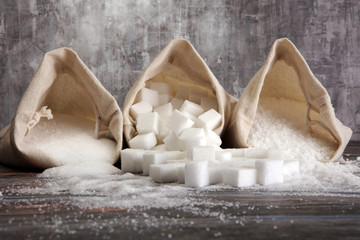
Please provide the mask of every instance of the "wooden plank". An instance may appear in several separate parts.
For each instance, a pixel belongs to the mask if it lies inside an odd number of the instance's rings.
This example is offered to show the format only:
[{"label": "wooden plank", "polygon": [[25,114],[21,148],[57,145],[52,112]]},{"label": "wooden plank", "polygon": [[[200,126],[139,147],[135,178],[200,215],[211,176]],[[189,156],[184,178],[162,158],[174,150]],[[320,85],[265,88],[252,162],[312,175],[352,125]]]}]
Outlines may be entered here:
[{"label": "wooden plank", "polygon": [[355,160],[358,157],[360,157],[360,141],[350,141],[346,148],[345,147],[344,154],[344,158],[347,159]]},{"label": "wooden plank", "polygon": [[[104,209],[80,209],[70,205],[66,196],[56,199],[48,196],[23,199],[4,197],[0,211],[1,239],[26,238],[58,238],[63,239],[71,237],[92,239],[103,238],[117,238],[121,236],[130,239],[156,239],[165,237],[182,238],[196,236],[196,238],[222,238],[226,239],[235,237],[258,238],[269,238],[294,237],[294,239],[312,238],[360,236],[360,208],[359,204],[360,196],[355,194],[334,196],[303,196],[283,195],[275,196],[266,192],[241,192],[235,190],[231,191],[204,192],[198,196],[205,201],[194,206],[192,210],[180,209],[133,209],[129,210],[119,209],[112,209],[108,211]],[[222,207],[231,202],[235,204],[231,207]]]},{"label": "wooden plank", "polygon": [[[191,190],[190,196],[196,201],[191,205],[184,207],[163,209],[139,207],[130,209],[118,208],[80,208],[72,203],[78,201],[95,199],[100,196],[85,196],[75,195],[65,192],[58,194],[34,194],[24,193],[19,190],[28,187],[41,187],[47,181],[36,178],[37,172],[31,172],[0,166],[0,191],[2,195],[0,199],[0,239],[70,239],[74,238],[101,239],[157,239],[162,238],[181,239],[185,238],[226,239],[282,238],[303,239],[307,238],[318,239],[352,239],[360,236],[360,192],[349,192],[345,193],[331,192],[316,193],[304,192],[287,192],[244,190],[234,188],[220,189]],[[360,145],[350,143],[344,153],[354,157],[359,153]]]}]

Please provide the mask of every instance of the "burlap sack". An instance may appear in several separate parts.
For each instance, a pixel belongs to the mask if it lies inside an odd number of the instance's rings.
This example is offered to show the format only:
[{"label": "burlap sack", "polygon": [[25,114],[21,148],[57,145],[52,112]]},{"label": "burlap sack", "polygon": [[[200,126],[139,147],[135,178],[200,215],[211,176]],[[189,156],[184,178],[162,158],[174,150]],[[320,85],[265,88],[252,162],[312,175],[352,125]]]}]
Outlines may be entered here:
[{"label": "burlap sack", "polygon": [[[249,147],[247,142],[250,130],[257,112],[258,104],[261,99],[267,97],[275,97],[292,100],[302,103],[306,107],[303,116],[307,126],[313,131],[326,131],[328,140],[337,142],[337,149],[333,155],[328,161],[336,160],[341,156],[343,151],[351,137],[352,133],[351,129],[343,125],[335,116],[334,110],[332,106],[330,98],[326,90],[315,77],[304,59],[294,45],[287,39],[278,39],[273,45],[264,66],[256,73],[247,86],[235,107],[228,132],[232,134],[227,135],[233,147]],[[296,109],[289,109],[289,111],[296,111]]]},{"label": "burlap sack", "polygon": [[137,135],[135,119],[132,118],[129,113],[130,107],[136,102],[136,98],[139,91],[146,86],[148,80],[169,82],[178,85],[185,85],[192,88],[207,89],[216,97],[218,104],[218,110],[222,117],[222,121],[219,127],[214,130],[217,134],[221,135],[228,124],[231,110],[237,99],[227,94],[207,65],[191,44],[187,41],[182,39],[176,39],[166,46],[147,68],[137,82],[132,86],[125,99],[123,111],[124,121],[124,134],[126,141],[128,141]]},{"label": "burlap sack", "polygon": [[[86,161],[90,158],[100,161],[114,163],[118,160],[119,155],[122,145],[122,115],[116,101],[104,88],[99,81],[72,50],[66,48],[62,48],[46,53],[18,106],[17,112],[10,125],[0,131],[0,162],[16,166],[46,168],[63,165],[68,162],[81,160]],[[95,149],[99,152],[94,154]]]}]

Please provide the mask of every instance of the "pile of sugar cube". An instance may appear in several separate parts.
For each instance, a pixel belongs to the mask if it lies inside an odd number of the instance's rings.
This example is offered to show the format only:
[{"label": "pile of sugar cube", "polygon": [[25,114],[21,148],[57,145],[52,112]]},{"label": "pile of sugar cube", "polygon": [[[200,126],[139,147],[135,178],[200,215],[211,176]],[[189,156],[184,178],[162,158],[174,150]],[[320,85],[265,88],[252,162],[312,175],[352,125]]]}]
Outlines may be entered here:
[{"label": "pile of sugar cube", "polygon": [[174,91],[172,85],[162,82],[150,82],[149,88],[142,88],[137,95],[136,103],[130,107],[130,115],[136,122],[136,128],[138,135],[133,138],[129,141],[130,148],[143,149],[148,149],[167,150],[172,150],[187,151],[188,146],[194,146],[205,145],[217,147],[221,146],[221,139],[213,130],[220,125],[222,118],[218,111],[217,100],[215,96],[211,96],[211,92],[194,88],[192,89],[185,86],[180,86]]},{"label": "pile of sugar cube", "polygon": [[299,161],[284,161],[280,150],[273,150],[244,148],[236,149],[222,149],[220,146],[222,142],[220,136],[213,131],[221,124],[222,118],[218,111],[217,99],[208,91],[193,89],[180,85],[175,92],[170,84],[162,82],[150,82],[149,87],[144,88],[138,93],[136,102],[130,109],[130,115],[136,122],[137,135],[129,141],[130,148],[121,151],[121,168],[123,172],[138,173],[151,177],[155,182],[162,183],[179,182],[191,187],[203,187],[208,185],[222,183],[237,187],[244,187],[259,184],[264,185],[282,183],[286,175],[299,175]]},{"label": "pile of sugar cube", "polygon": [[257,184],[266,185],[284,183],[284,176],[299,176],[299,161],[295,160],[287,161],[283,161],[281,152],[277,150],[255,149],[250,148],[226,149],[217,150],[213,147],[209,146],[199,146],[192,148],[192,158],[188,158],[186,152],[178,151],[168,151],[133,149],[129,148],[121,151],[121,164],[123,172],[142,173],[146,176],[150,176],[156,183],[165,183],[178,182],[190,187],[203,187],[209,185],[222,183],[236,187],[247,187]]}]

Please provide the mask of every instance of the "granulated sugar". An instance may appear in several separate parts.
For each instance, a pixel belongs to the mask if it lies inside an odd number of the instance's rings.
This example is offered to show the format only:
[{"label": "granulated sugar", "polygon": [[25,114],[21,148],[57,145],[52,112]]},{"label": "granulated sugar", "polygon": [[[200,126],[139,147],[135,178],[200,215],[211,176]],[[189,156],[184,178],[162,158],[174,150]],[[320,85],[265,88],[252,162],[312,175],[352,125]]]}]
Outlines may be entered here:
[{"label": "granulated sugar", "polygon": [[59,180],[64,179],[69,179],[73,177],[77,177],[85,179],[91,179],[104,176],[121,173],[121,170],[117,168],[111,164],[107,163],[93,161],[89,162],[81,160],[81,161],[66,164],[62,166],[47,169],[43,173],[39,175],[41,177],[57,179]]},{"label": "granulated sugar", "polygon": [[[206,187],[200,190],[188,188],[183,184],[174,183],[168,184],[157,184],[149,177],[127,173],[123,173],[106,161],[100,162],[95,160],[112,158],[110,152],[106,150],[114,146],[107,142],[102,142],[99,147],[91,144],[89,128],[85,122],[80,124],[73,123],[71,131],[76,131],[75,137],[77,143],[82,136],[85,140],[82,148],[91,151],[88,161],[74,161],[74,159],[66,159],[70,155],[63,154],[64,166],[48,169],[38,176],[46,182],[42,187],[19,190],[24,192],[37,194],[58,194],[69,193],[77,197],[72,198],[73,204],[83,207],[97,208],[101,207],[136,208],[169,208],[180,207],[194,211],[194,204],[199,201],[199,197],[202,192],[228,190],[234,188],[221,184]],[[360,191],[360,178],[356,174],[360,168],[349,161],[340,161],[329,163],[322,163],[321,161],[330,157],[337,147],[334,143],[319,139],[309,131],[304,122],[304,108],[296,103],[277,99],[267,99],[259,105],[257,114],[249,136],[248,142],[252,147],[266,149],[279,149],[283,151],[285,160],[300,160],[300,176],[292,177],[287,176],[286,183],[263,186],[257,185],[250,187],[238,188],[239,193],[244,189],[256,191],[269,191],[275,194],[327,194],[333,191],[339,192],[344,191]],[[63,143],[62,134],[58,130],[68,121],[60,122],[56,121],[52,123],[49,121],[40,126],[46,128],[49,133],[40,132],[29,137],[36,138],[40,140],[36,146],[46,151],[58,144],[71,148],[70,144]],[[47,133],[51,135],[53,140],[49,140]],[[47,124],[56,124],[56,131],[55,126],[51,127]],[[53,119],[62,119],[56,115]],[[71,149],[71,151],[78,151],[78,149]],[[55,154],[52,149],[51,153]]]},{"label": "granulated sugar", "polygon": [[326,163],[320,162],[330,158],[336,149],[336,143],[322,139],[314,135],[305,124],[305,108],[304,104],[291,101],[274,98],[267,98],[262,100],[259,104],[256,116],[248,138],[248,144],[252,147],[270,149],[280,149],[283,153],[284,159],[291,160],[300,160],[300,178],[296,179],[292,183],[280,184],[272,187],[277,189],[300,190],[308,191],[325,190],[342,190],[355,188],[359,189],[360,185],[360,178],[353,174],[360,171],[359,167],[350,163],[344,164],[337,162]]},{"label": "granulated sugar", "polygon": [[84,196],[81,198],[73,198],[73,204],[82,207],[96,208],[103,207],[130,208],[139,207],[172,208],[187,205],[193,202],[189,196],[189,189],[182,185],[176,184],[172,184],[160,185],[155,183],[148,177],[133,174],[129,173],[121,174],[120,171],[116,174],[111,174],[111,164],[94,165],[88,166],[84,163],[81,168],[80,164],[76,170],[71,170],[71,165],[53,168],[45,171],[38,176],[47,182],[43,186],[32,189],[27,189],[17,190],[17,192],[22,192],[34,194],[61,194],[67,192],[75,196]]},{"label": "granulated sugar", "polygon": [[22,189],[15,191],[36,194],[58,194],[69,193],[73,195],[85,197],[73,199],[73,204],[83,207],[117,207],[121,208],[144,207],[176,207],[188,204],[191,200],[186,196],[188,192],[187,188],[178,184],[169,184],[160,186],[154,182],[148,177],[130,174],[131,173],[122,174],[121,170],[110,164],[114,158],[116,143],[109,139],[95,139],[94,134],[95,121],[78,118],[72,116],[55,113],[52,120],[42,119],[29,133],[25,138],[25,142],[31,146],[36,148],[57,161],[54,165],[61,165],[61,166],[47,169],[42,173],[37,176],[46,182],[42,187]]},{"label": "granulated sugar", "polygon": [[305,120],[306,109],[304,104],[293,101],[285,100],[274,98],[266,98],[266,100],[262,100],[259,104],[254,122],[250,130],[248,141],[249,145],[256,148],[268,148],[279,149],[283,152],[284,158],[290,160],[297,159],[303,161],[323,161],[330,158],[336,149],[336,144],[332,142],[314,136],[306,125]]},{"label": "granulated sugar", "polygon": [[72,116],[68,115],[55,113],[52,120],[47,120],[43,118],[30,132],[24,139],[25,143],[37,149],[56,162],[52,165],[61,165],[69,163],[75,163],[83,160],[90,161],[99,161],[111,163],[114,159],[116,154],[116,142],[106,138],[102,138],[98,139],[94,137],[95,122],[87,119]]}]

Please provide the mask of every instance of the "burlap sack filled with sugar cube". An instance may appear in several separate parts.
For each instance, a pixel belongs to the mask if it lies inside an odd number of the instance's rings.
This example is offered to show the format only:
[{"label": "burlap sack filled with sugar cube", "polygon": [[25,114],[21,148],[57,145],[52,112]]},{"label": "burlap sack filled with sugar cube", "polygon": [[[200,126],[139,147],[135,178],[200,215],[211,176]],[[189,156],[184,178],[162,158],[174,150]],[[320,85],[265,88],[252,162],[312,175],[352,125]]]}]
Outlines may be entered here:
[{"label": "burlap sack filled with sugar cube", "polygon": [[170,84],[172,91],[170,98],[184,98],[186,94],[190,100],[200,104],[201,98],[205,99],[214,100],[214,107],[222,116],[221,124],[214,130],[220,136],[229,123],[229,118],[231,113],[231,109],[235,103],[236,99],[227,94],[207,65],[191,44],[187,41],[182,39],[176,39],[166,46],[147,68],[137,82],[132,87],[128,93],[125,100],[123,112],[124,120],[124,135],[127,142],[137,135],[136,126],[136,121],[135,117],[131,115],[130,110],[131,106],[139,101],[139,92],[144,88],[150,88],[151,83],[156,82],[164,82]]},{"label": "burlap sack filled with sugar cube", "polygon": [[227,136],[232,145],[238,147],[251,147],[248,143],[248,138],[260,103],[265,102],[270,98],[275,98],[285,100],[295,104],[285,111],[296,111],[302,114],[301,120],[310,131],[329,142],[334,142],[336,147],[331,158],[323,160],[328,161],[336,160],[341,156],[344,149],[351,137],[352,133],[351,129],[343,125],[336,117],[327,91],[315,77],[304,59],[295,46],[287,39],[278,39],[273,45],[265,64],[255,75],[248,84],[235,107],[229,128],[229,133]]},{"label": "burlap sack filled with sugar cube", "polygon": [[98,80],[80,59],[76,53],[66,48],[62,48],[46,53],[42,61],[21,100],[11,124],[0,131],[0,162],[11,165],[26,167],[49,168],[79,161],[96,161],[110,163],[115,163],[118,159],[122,144],[122,115],[116,101],[105,89]]}]

